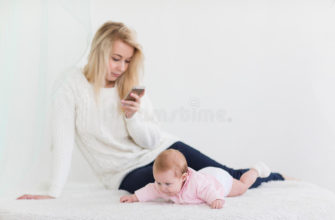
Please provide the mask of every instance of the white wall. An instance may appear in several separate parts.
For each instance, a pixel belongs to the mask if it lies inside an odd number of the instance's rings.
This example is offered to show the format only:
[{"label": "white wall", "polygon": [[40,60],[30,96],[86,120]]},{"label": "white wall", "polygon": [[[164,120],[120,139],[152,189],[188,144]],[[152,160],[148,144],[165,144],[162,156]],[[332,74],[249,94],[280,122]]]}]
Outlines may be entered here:
[{"label": "white wall", "polygon": [[[334,98],[335,68],[334,64],[335,52],[335,5],[333,0],[315,0],[307,1],[297,0],[271,1],[267,0],[241,1],[199,1],[190,0],[176,1],[148,1],[123,0],[125,1],[96,0],[90,2],[90,27],[91,35],[106,20],[122,21],[137,30],[139,40],[143,45],[146,58],[145,68],[146,72],[145,85],[154,105],[162,126],[166,130],[181,137],[184,142],[200,150],[226,165],[238,168],[247,167],[260,160],[265,161],[273,170],[335,190],[335,176],[331,175],[335,167],[333,159],[335,152],[335,103]],[[69,181],[96,181],[87,164],[76,149]],[[48,154],[40,163],[47,163]],[[13,132],[8,136],[18,136]],[[69,43],[66,49],[71,51]]]},{"label": "white wall", "polygon": [[[205,152],[223,163],[236,167],[246,167],[262,159],[274,169],[291,176],[317,183],[335,190],[335,176],[330,174],[335,167],[335,163],[332,159],[335,154],[335,104],[334,97],[335,69],[334,65],[335,51],[335,7],[332,1],[198,1],[126,1],[119,2],[95,1],[92,5],[91,11],[93,27],[97,27],[106,20],[122,21],[135,28],[146,52],[146,79],[148,90],[165,129],[180,136],[185,142]],[[214,118],[208,121],[200,115],[205,111]],[[194,116],[187,118],[187,112]]]}]

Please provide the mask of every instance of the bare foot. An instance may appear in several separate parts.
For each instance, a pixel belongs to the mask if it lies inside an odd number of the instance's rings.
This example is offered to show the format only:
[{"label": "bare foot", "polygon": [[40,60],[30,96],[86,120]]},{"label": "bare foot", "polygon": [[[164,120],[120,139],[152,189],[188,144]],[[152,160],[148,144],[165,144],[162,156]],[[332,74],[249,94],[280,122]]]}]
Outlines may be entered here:
[{"label": "bare foot", "polygon": [[287,176],[282,174],[282,175],[285,181],[286,180],[292,180],[299,181],[300,179],[295,178]]}]

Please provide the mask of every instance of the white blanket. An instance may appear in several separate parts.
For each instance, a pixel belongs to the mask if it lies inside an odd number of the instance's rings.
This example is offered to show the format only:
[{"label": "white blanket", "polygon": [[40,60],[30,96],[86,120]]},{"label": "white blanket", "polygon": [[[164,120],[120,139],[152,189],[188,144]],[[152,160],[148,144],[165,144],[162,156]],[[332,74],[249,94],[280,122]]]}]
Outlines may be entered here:
[{"label": "white blanket", "polygon": [[286,181],[284,182],[271,182],[262,184],[259,188],[250,190],[245,194],[239,197],[227,198],[224,207],[219,210],[210,209],[206,204],[196,205],[181,205],[163,202],[133,203],[119,203],[119,197],[127,193],[124,191],[108,191],[99,185],[87,185],[79,184],[67,186],[63,194],[60,198],[52,200],[30,200],[0,199],[0,220],[58,220],[63,219],[70,220],[82,220],[141,219],[165,219],[169,220],[188,219],[196,220],[211,219],[243,219],[254,220],[290,219],[315,220],[323,219],[335,220],[335,193],[325,189],[309,183],[300,181]]}]

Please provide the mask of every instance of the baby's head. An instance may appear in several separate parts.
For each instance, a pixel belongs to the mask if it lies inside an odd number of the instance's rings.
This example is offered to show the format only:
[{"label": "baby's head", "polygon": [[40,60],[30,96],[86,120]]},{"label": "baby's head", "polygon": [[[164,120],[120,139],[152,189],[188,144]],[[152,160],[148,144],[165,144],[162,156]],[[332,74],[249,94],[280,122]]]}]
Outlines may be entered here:
[{"label": "baby's head", "polygon": [[155,183],[160,191],[168,195],[174,195],[178,193],[181,189],[186,179],[187,175],[188,165],[187,167],[187,162],[184,156],[180,151],[172,149],[168,149],[159,154],[154,163],[153,168],[153,174],[155,179]]}]

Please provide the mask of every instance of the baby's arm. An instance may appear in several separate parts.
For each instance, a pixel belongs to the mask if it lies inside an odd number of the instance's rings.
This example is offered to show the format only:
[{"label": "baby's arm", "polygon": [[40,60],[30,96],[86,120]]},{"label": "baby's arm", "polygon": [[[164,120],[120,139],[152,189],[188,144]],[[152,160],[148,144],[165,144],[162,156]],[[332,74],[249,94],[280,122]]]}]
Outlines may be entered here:
[{"label": "baby's arm", "polygon": [[221,199],[217,199],[215,200],[210,204],[211,208],[215,209],[219,209],[222,208],[225,201]]},{"label": "baby's arm", "polygon": [[139,201],[136,195],[134,194],[130,195],[127,195],[123,196],[120,198],[120,202],[124,203],[124,202],[128,203],[137,202]]},{"label": "baby's arm", "polygon": [[142,202],[151,201],[156,199],[159,198],[159,193],[156,189],[154,185],[154,183],[150,183],[145,186],[135,191],[135,194],[123,196],[120,198],[120,202]]},{"label": "baby's arm", "polygon": [[211,208],[218,209],[222,208],[225,201],[224,202],[224,197],[218,192],[217,191],[212,183],[205,181],[206,182],[199,183],[198,186],[197,193],[199,197],[200,198],[208,204]]}]

